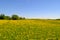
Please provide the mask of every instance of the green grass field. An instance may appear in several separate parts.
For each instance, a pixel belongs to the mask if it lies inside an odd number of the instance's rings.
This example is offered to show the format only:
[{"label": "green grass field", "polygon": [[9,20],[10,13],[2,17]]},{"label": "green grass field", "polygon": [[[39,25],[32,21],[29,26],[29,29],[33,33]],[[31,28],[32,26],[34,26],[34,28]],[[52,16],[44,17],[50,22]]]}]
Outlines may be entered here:
[{"label": "green grass field", "polygon": [[58,20],[0,20],[0,40],[60,40],[60,21]]}]

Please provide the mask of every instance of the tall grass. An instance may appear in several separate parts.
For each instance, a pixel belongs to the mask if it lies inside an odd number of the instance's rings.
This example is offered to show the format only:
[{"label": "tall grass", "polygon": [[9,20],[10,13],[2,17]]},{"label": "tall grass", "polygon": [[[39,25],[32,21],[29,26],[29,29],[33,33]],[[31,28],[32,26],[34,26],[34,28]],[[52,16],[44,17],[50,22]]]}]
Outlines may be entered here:
[{"label": "tall grass", "polygon": [[60,21],[58,20],[0,20],[0,40],[60,40]]}]

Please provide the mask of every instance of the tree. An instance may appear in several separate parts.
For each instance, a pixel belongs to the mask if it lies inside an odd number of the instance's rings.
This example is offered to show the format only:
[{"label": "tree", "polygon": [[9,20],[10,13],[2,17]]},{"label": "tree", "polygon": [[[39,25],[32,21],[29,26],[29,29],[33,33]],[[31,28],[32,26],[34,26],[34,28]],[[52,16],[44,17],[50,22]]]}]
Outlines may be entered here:
[{"label": "tree", "polygon": [[19,18],[22,19],[22,17]]},{"label": "tree", "polygon": [[4,14],[0,14],[0,19],[3,20],[20,20],[18,19],[22,20],[20,19],[25,19],[25,17],[20,17],[17,15],[12,15],[11,17],[9,16],[5,16]]},{"label": "tree", "polygon": [[17,15],[12,15],[12,17],[10,17],[14,20],[19,20],[19,16]]},{"label": "tree", "polygon": [[25,17],[20,17],[20,19],[25,19]]},{"label": "tree", "polygon": [[24,19],[25,19],[25,17],[21,18]]},{"label": "tree", "polygon": [[0,14],[0,19],[4,19],[5,15],[4,14]]},{"label": "tree", "polygon": [[5,16],[4,19],[9,20],[11,20],[11,17],[9,16]]}]

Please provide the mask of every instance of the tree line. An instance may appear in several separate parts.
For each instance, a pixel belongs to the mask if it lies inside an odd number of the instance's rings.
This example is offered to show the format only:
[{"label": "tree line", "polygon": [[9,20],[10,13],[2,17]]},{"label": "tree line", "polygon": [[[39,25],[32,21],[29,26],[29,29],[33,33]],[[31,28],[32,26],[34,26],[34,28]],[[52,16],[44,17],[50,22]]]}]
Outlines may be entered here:
[{"label": "tree line", "polygon": [[0,20],[16,20],[25,19],[25,17],[18,17],[20,16],[13,14],[15,15],[9,16],[4,15],[6,14],[0,14]]}]

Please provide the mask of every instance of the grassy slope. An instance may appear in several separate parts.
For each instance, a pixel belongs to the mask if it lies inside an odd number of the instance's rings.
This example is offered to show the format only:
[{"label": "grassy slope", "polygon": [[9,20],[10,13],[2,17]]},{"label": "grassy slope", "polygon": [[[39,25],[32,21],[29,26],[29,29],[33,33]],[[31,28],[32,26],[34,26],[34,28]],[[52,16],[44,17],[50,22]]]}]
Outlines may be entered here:
[{"label": "grassy slope", "polygon": [[54,20],[0,20],[0,40],[50,40],[48,39],[53,40],[51,39],[55,40],[60,39],[60,21]]}]

